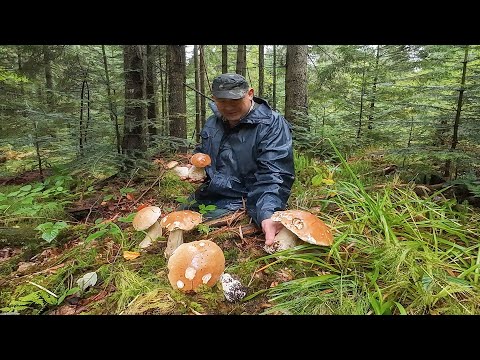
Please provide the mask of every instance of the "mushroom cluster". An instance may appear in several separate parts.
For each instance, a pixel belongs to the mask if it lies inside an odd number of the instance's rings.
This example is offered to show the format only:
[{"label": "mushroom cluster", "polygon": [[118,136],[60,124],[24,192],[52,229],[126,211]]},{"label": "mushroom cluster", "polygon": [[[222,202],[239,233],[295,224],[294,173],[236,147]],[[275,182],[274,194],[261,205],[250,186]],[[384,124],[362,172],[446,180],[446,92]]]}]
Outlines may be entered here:
[{"label": "mushroom cluster", "polygon": [[194,182],[201,181],[205,179],[206,175],[205,167],[211,164],[211,159],[208,154],[200,153],[195,153],[190,159],[190,165],[186,166],[178,166],[178,161],[173,161],[169,162],[166,166],[167,169],[171,169],[175,173],[183,180],[188,180]]},{"label": "mushroom cluster", "polygon": [[211,288],[220,278],[225,268],[225,258],[223,252],[219,246],[213,242],[208,240],[202,240],[181,244],[173,253],[168,260],[167,267],[169,271],[168,278],[171,285],[174,289],[178,289],[184,292],[196,291],[199,286],[203,284]]},{"label": "mushroom cluster", "polygon": [[138,231],[142,231],[147,230],[146,236],[139,245],[140,248],[146,248],[150,246],[158,237],[162,236],[162,228],[158,221],[161,214],[161,209],[156,206],[147,206],[138,211],[134,218],[132,223],[134,228]]},{"label": "mushroom cluster", "polygon": [[165,248],[164,254],[166,258],[169,258],[172,254],[183,242],[183,232],[191,230],[197,226],[202,220],[202,215],[198,212],[193,211],[189,210],[184,210],[180,211],[175,211],[168,214],[160,220],[160,225],[165,228],[170,232],[167,241],[166,250]]},{"label": "mushroom cluster", "polygon": [[270,245],[265,245],[264,250],[268,253],[272,254],[275,252],[285,250],[301,244],[301,241],[316,245],[330,246],[333,242],[333,236],[329,227],[320,219],[314,215],[304,210],[287,210],[275,212],[271,217],[272,221],[281,222],[284,226],[275,237],[274,243]]},{"label": "mushroom cluster", "polygon": [[205,167],[211,164],[211,159],[208,154],[200,153],[195,153],[190,159],[190,163],[193,165],[190,167],[188,175],[192,180],[197,181],[203,180],[206,176]]}]

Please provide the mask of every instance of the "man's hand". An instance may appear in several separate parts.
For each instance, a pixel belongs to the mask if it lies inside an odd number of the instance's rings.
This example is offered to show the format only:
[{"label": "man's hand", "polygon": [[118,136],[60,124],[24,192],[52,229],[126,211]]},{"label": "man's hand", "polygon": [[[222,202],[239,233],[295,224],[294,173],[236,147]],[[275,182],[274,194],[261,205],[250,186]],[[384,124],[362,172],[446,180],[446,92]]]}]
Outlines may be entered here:
[{"label": "man's hand", "polygon": [[265,235],[265,245],[269,245],[273,244],[275,236],[283,227],[283,226],[280,222],[276,222],[270,219],[266,219],[262,221],[261,226],[262,224],[262,229]]}]

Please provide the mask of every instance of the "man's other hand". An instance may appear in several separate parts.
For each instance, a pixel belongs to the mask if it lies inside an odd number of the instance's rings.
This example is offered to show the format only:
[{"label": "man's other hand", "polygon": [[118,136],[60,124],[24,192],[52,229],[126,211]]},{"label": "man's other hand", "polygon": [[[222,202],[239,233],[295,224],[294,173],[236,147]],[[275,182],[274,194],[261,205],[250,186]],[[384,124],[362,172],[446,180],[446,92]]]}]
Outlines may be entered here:
[{"label": "man's other hand", "polygon": [[280,222],[276,222],[270,219],[266,219],[262,221],[261,226],[262,224],[262,229],[265,235],[265,245],[269,245],[273,244],[275,236],[283,227],[283,226]]}]

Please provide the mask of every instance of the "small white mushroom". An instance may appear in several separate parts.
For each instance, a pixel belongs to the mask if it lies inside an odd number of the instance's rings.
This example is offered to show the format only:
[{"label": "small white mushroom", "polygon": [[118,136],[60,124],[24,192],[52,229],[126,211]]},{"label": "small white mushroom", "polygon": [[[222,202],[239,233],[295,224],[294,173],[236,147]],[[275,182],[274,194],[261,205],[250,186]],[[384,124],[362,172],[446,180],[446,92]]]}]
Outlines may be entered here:
[{"label": "small white mushroom", "polygon": [[172,255],[176,248],[178,248],[183,242],[183,232],[191,230],[197,226],[202,220],[202,214],[194,211],[188,210],[181,211],[172,212],[168,214],[160,220],[160,225],[170,231],[167,241],[167,245],[163,255],[168,258]]},{"label": "small white mushroom", "polygon": [[140,231],[147,230],[146,236],[138,246],[143,249],[149,247],[158,237],[162,236],[162,228],[157,221],[161,214],[161,208],[154,206],[147,206],[139,211],[135,216],[132,223],[135,230]]}]

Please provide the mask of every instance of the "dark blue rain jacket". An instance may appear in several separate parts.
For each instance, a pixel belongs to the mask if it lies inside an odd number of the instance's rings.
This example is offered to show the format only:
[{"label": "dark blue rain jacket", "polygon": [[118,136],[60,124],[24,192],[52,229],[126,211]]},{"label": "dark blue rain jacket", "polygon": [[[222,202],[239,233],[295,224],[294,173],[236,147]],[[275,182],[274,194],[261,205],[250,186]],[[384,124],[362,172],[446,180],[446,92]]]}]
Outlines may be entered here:
[{"label": "dark blue rain jacket", "polygon": [[207,179],[194,194],[197,204],[214,205],[219,209],[237,210],[242,207],[245,200],[247,212],[260,227],[264,219],[270,218],[273,213],[278,210],[284,210],[294,181],[294,167],[291,126],[283,116],[273,110],[265,100],[254,97],[254,101],[259,104],[232,129],[222,121],[222,117],[213,101],[209,104],[214,114],[208,118],[204,127],[201,132],[201,142],[194,152],[206,153],[211,157],[212,163],[206,167]]}]

